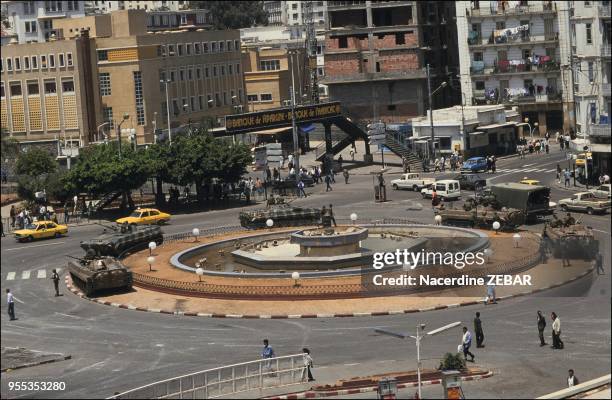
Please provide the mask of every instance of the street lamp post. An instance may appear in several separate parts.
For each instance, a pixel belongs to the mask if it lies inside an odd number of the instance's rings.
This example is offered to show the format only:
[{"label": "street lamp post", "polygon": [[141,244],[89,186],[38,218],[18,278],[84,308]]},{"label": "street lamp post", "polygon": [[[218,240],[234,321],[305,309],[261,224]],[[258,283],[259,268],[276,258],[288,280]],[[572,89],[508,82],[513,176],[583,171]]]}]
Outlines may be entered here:
[{"label": "street lamp post", "polygon": [[457,321],[433,330],[424,334],[422,333],[425,328],[426,324],[418,324],[416,336],[401,333],[397,333],[382,329],[379,328],[375,329],[375,332],[386,335],[392,336],[397,338],[404,339],[409,337],[415,339],[417,350],[417,368],[418,390],[418,398],[421,399],[422,398],[421,391],[421,368],[420,347],[420,343],[423,338],[436,335],[443,332],[458,326],[462,323]]},{"label": "street lamp post", "polygon": [[166,103],[168,134],[168,139],[170,144],[172,144],[172,139],[170,114],[170,107],[169,98],[168,83],[171,82],[169,79],[163,79],[159,82],[165,84]]},{"label": "street lamp post", "polygon": [[[295,84],[293,62],[291,64],[291,73],[292,85],[290,89],[291,91],[291,105],[292,121],[293,143],[293,147],[294,155],[293,160],[294,168],[296,172],[296,185],[298,185],[301,179],[299,159],[299,142],[296,123],[295,114],[295,107],[296,103],[295,92]],[[295,51],[291,51],[288,53],[292,56],[297,53]]]},{"label": "street lamp post", "polygon": [[432,99],[433,95],[446,86],[448,82],[442,82],[441,85],[432,92],[431,87],[430,65],[428,63],[426,67],[427,77],[428,92],[429,106],[430,119],[431,141],[431,155],[432,159],[435,159],[435,139],[433,117],[433,110]]},{"label": "street lamp post", "polygon": [[103,127],[110,124],[110,122],[104,122],[104,123],[98,126],[97,129],[98,136],[97,140],[99,141],[101,136],[104,136],[105,142],[108,140],[106,134],[102,131],[101,130]]},{"label": "street lamp post", "polygon": [[529,118],[527,116],[524,120],[524,122],[528,125],[530,132],[530,139],[533,140],[533,133],[538,126],[539,124],[540,123],[536,122],[533,124],[533,128],[532,126],[529,122]]},{"label": "street lamp post", "polygon": [[117,136],[118,140],[118,146],[119,156],[121,159],[122,153],[121,134],[121,125],[130,118],[128,113],[124,113],[121,121],[117,124],[116,131]]}]

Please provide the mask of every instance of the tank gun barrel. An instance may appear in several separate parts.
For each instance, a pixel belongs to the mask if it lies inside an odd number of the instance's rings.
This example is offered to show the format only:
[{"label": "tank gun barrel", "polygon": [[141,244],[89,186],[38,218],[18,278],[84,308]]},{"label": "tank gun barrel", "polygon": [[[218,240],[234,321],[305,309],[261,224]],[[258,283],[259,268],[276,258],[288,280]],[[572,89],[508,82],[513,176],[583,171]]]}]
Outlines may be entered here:
[{"label": "tank gun barrel", "polygon": [[98,222],[94,222],[94,224],[101,226],[106,229],[110,229],[114,231],[118,231],[118,228],[114,226],[110,225],[103,224]]}]

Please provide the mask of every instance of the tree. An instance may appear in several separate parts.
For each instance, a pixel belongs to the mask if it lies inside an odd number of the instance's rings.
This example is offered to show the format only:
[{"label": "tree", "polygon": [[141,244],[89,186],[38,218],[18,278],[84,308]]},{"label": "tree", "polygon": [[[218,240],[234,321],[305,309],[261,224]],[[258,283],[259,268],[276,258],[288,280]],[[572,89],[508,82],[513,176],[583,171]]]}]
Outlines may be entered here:
[{"label": "tree", "polygon": [[267,13],[263,7],[263,1],[196,1],[194,5],[198,8],[204,8],[210,11],[211,18],[215,29],[219,30],[248,28],[257,25],[268,25]]},{"label": "tree", "polygon": [[18,175],[25,175],[29,177],[37,177],[41,175],[52,173],[57,170],[57,164],[52,155],[44,150],[36,147],[32,147],[26,152],[20,153],[17,158],[15,170]]}]

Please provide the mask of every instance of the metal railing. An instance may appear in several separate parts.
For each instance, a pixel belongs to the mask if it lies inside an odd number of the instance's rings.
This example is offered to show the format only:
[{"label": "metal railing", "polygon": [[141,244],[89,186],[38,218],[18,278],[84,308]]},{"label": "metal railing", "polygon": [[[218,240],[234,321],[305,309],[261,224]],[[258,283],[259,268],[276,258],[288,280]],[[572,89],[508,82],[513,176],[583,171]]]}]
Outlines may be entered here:
[{"label": "metal railing", "polygon": [[601,48],[601,56],[604,57],[611,57],[611,46],[609,45],[602,45]]},{"label": "metal railing", "polygon": [[591,136],[604,137],[611,137],[611,125],[609,124],[594,124],[589,126],[589,133]]},{"label": "metal railing", "polygon": [[503,7],[493,7],[473,8],[468,11],[472,17],[487,16],[501,16],[522,15],[532,13],[552,12],[556,12],[556,5],[551,2],[547,3],[542,2],[538,4],[518,5],[515,7],[501,8]]},{"label": "metal railing", "polygon": [[598,7],[598,13],[600,18],[610,18],[611,16],[611,6],[609,2],[607,5],[602,5],[601,3]]},{"label": "metal railing", "polygon": [[305,374],[306,370],[303,359],[303,354],[296,354],[287,356],[251,361],[243,363],[220,367],[159,381],[143,386],[109,397],[109,399],[128,399],[199,398],[204,399],[215,398],[253,390],[259,390],[299,384],[305,381]]},{"label": "metal railing", "polygon": [[601,86],[601,95],[606,97],[610,97],[611,95],[611,84],[609,83],[602,83]]}]

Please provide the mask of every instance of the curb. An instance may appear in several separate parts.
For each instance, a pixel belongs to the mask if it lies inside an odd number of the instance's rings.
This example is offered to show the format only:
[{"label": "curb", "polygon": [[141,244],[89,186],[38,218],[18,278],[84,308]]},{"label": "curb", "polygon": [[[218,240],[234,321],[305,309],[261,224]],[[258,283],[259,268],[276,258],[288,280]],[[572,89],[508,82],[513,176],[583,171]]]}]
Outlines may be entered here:
[{"label": "curb", "polygon": [[[310,390],[302,392],[278,396],[266,397],[263,399],[272,400],[289,400],[298,399],[317,398],[337,396],[342,396],[356,394],[374,392],[378,390],[377,385],[363,388],[328,391],[316,391]],[[472,381],[484,379],[492,377],[494,372],[490,371],[484,374],[474,375],[465,377],[461,377],[461,381]],[[419,384],[416,382],[407,383],[397,384],[397,388],[400,389],[415,387]],[[439,379],[431,380],[421,381],[421,385],[426,385],[441,384],[443,380]]]},{"label": "curb", "polygon": [[64,356],[59,358],[37,362],[29,363],[17,366],[13,368],[2,368],[0,371],[1,373],[9,372],[13,370],[31,367],[46,364],[62,361],[68,360],[72,358],[72,357],[73,356],[69,355],[68,356]]},{"label": "curb", "polygon": [[[364,317],[385,316],[451,309],[459,307],[475,305],[482,303],[482,301],[471,301],[418,309],[393,310],[376,312],[363,312],[328,314],[263,314],[259,315],[255,314],[228,314],[188,312],[156,309],[139,307],[129,304],[121,304],[103,300],[88,297],[77,288],[73,286],[69,273],[65,278],[65,282],[68,289],[74,294],[84,299],[100,304],[123,309],[165,314],[181,316],[235,319],[293,319],[316,318],[333,318]],[[590,274],[594,271],[595,267],[591,266],[581,274],[569,280],[557,283],[531,291],[526,291],[516,294],[499,297],[495,300],[507,300],[518,297],[534,294],[565,285],[569,283],[582,278]]]}]

